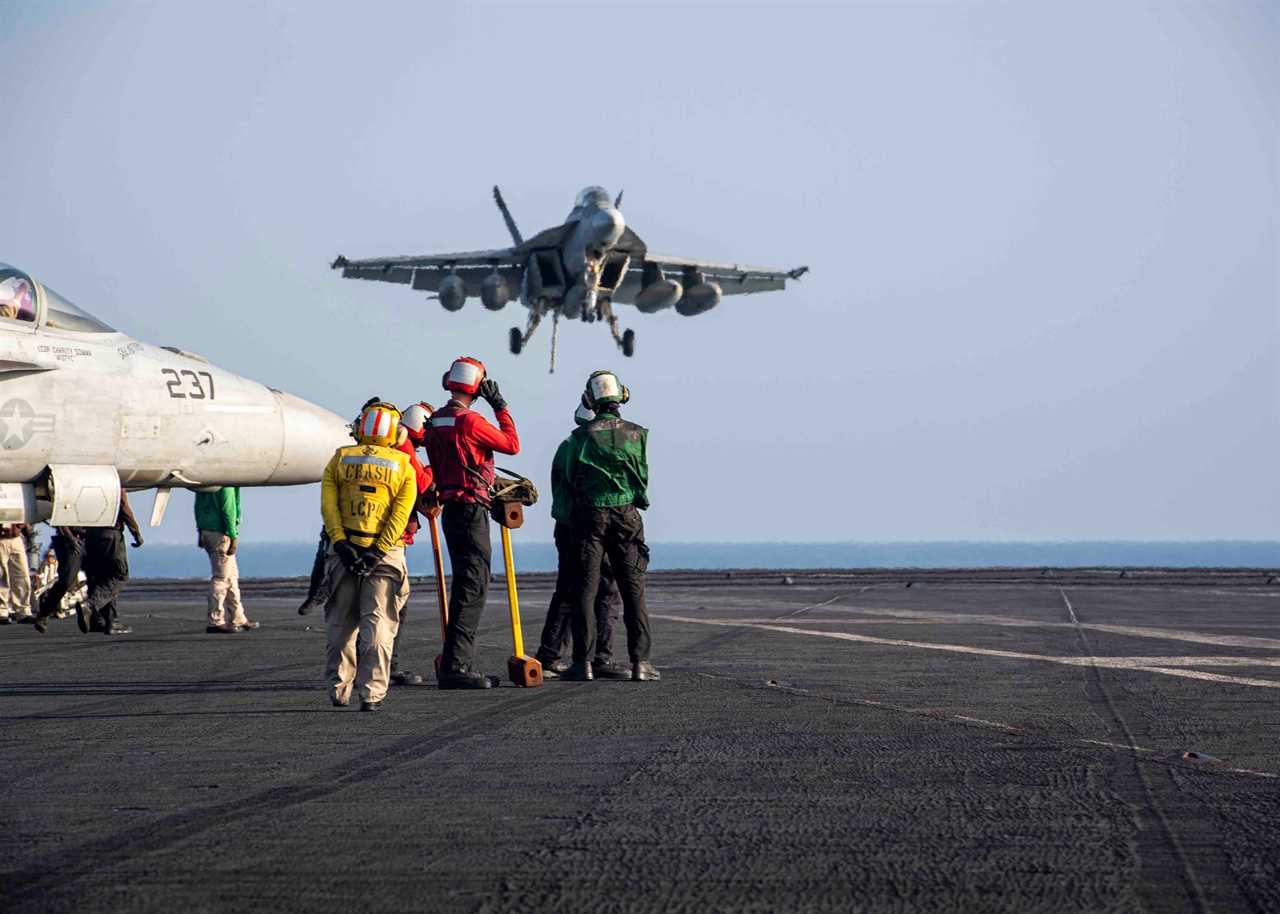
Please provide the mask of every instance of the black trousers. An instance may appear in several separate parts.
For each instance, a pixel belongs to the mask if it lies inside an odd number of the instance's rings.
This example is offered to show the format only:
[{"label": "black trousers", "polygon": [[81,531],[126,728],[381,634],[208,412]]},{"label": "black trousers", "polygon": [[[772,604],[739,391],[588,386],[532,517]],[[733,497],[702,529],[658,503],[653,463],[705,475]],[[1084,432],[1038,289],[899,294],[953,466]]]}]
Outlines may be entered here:
[{"label": "black trousers", "polygon": [[88,594],[86,603],[92,615],[98,616],[104,622],[117,617],[116,602],[128,578],[129,573],[127,553],[123,533],[115,527],[86,529],[84,570],[88,583]]},{"label": "black trousers", "polygon": [[601,580],[601,568],[606,555],[612,566],[623,604],[623,618],[627,633],[629,659],[634,663],[650,659],[650,632],[645,596],[645,574],[649,561],[649,550],[644,541],[643,521],[635,506],[620,507],[581,507],[572,515],[572,532],[580,577],[573,613],[573,658],[575,663],[585,662],[595,654],[597,636],[594,604]]},{"label": "black trousers", "polygon": [[[571,633],[571,622],[580,576],[577,569],[576,553],[570,525],[566,523],[557,522],[553,531],[558,559],[557,579],[542,631],[537,657],[544,665],[557,661],[567,648]],[[596,626],[596,643],[593,662],[599,664],[608,663],[612,657],[613,623],[620,602],[617,585],[607,555],[601,563],[600,583],[594,603]]]},{"label": "black trousers", "polygon": [[441,523],[452,569],[451,592],[449,596],[449,618],[442,662],[442,671],[465,671],[470,669],[474,656],[474,641],[487,596],[491,570],[491,551],[488,509],[480,504],[448,500],[442,507]]},{"label": "black trousers", "polygon": [[57,613],[66,594],[79,588],[78,578],[85,558],[85,548],[82,542],[59,533],[54,535],[51,542],[58,564],[58,575],[56,581],[41,597],[39,611],[40,616],[49,616]]}]

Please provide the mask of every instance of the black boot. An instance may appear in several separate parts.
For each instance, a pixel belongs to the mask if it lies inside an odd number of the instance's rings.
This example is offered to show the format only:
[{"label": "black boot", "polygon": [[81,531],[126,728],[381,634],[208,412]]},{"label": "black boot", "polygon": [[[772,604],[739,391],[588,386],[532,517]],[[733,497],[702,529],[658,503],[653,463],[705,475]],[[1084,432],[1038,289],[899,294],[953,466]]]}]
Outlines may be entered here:
[{"label": "black boot", "polygon": [[488,689],[496,686],[495,678],[469,670],[441,670],[437,676],[439,690],[465,690]]},{"label": "black boot", "polygon": [[615,664],[610,660],[596,660],[592,665],[594,678],[610,680],[631,680],[633,671],[625,667]]},{"label": "black boot", "polygon": [[561,679],[568,681],[578,681],[583,682],[594,680],[592,665],[588,662],[575,662],[561,675]]},{"label": "black boot", "polygon": [[542,666],[544,680],[554,680],[561,679],[563,675],[570,667],[570,662],[557,658],[545,659],[539,655],[538,659]]},{"label": "black boot", "polygon": [[661,679],[660,673],[648,660],[635,662],[632,667],[631,680],[639,682],[646,681],[657,681]]},{"label": "black boot", "polygon": [[424,680],[422,676],[414,672],[406,670],[395,670],[390,673],[390,680],[392,684],[399,686],[421,686],[425,684]]}]

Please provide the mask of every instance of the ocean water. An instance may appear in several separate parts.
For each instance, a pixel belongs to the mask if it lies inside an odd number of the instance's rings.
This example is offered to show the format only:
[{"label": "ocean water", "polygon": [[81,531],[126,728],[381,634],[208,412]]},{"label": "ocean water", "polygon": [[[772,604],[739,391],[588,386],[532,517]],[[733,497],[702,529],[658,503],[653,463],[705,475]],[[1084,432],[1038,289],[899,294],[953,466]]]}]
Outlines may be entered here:
[{"label": "ocean water", "polygon": [[[753,569],[960,568],[973,567],[1133,567],[1280,568],[1280,541],[1137,542],[1133,541],[1048,542],[955,542],[843,543],[650,543],[652,569]],[[239,552],[241,575],[247,577],[303,576],[309,574],[315,551],[315,543],[244,543]],[[193,546],[157,544],[129,550],[133,577],[200,578],[209,574],[205,553]],[[513,546],[518,571],[554,571],[557,563],[552,543],[524,543],[517,540]],[[429,574],[432,562],[428,539],[409,549],[408,560],[411,573]],[[495,559],[500,563],[500,551],[494,548]]]}]

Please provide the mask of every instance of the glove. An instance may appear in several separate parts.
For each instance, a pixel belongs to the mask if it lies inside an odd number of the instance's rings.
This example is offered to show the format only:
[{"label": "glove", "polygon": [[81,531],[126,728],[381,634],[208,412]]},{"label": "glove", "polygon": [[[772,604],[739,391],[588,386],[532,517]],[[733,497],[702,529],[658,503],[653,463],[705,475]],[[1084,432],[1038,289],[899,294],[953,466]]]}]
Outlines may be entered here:
[{"label": "glove", "polygon": [[364,577],[371,573],[380,563],[385,557],[386,553],[381,550],[374,547],[371,547],[364,550],[360,556],[357,565],[353,570],[353,573],[360,577]]},{"label": "glove", "polygon": [[478,390],[479,396],[488,402],[492,409],[496,412],[506,409],[507,404],[500,391],[497,382],[489,378],[485,378],[481,383]]},{"label": "glove", "polygon": [[347,571],[354,574],[357,573],[356,568],[360,564],[361,556],[360,551],[353,544],[346,540],[342,540],[333,545],[334,551]]}]

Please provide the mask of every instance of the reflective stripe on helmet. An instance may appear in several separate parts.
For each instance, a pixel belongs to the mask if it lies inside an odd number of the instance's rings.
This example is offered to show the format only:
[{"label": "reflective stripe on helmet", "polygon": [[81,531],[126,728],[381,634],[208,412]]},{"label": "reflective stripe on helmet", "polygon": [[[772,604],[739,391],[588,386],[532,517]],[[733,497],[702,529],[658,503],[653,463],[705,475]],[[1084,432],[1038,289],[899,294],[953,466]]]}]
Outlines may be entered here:
[{"label": "reflective stripe on helmet", "polygon": [[371,408],[365,412],[362,422],[361,435],[366,438],[372,438],[385,439],[390,437],[392,433],[393,419],[392,415],[383,409]]},{"label": "reflective stripe on helmet", "polygon": [[429,421],[430,413],[423,404],[415,404],[402,411],[401,424],[416,433],[421,432]]},{"label": "reflective stripe on helmet", "polygon": [[458,360],[453,363],[449,373],[449,381],[463,385],[469,388],[477,387],[483,378],[483,370],[477,365],[471,362]]},{"label": "reflective stripe on helmet", "polygon": [[621,384],[613,373],[603,372],[591,377],[588,384],[593,400],[599,401],[608,398],[621,398],[622,394]]},{"label": "reflective stripe on helmet", "polygon": [[393,445],[397,435],[400,416],[399,409],[385,402],[377,402],[368,406],[363,410],[359,420],[356,424],[357,438],[362,444]]}]

